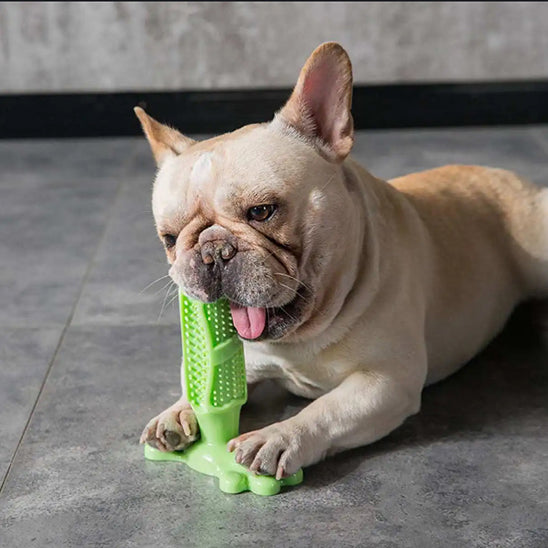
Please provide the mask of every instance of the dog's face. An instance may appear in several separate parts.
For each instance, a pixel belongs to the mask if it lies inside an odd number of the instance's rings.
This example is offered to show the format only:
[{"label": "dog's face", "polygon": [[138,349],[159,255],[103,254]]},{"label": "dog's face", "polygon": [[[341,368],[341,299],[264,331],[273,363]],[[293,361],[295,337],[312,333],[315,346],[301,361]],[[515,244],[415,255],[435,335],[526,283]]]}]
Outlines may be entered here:
[{"label": "dog's face", "polygon": [[352,120],[350,114],[351,74],[348,58],[340,46],[327,44],[317,49],[304,67],[291,98],[272,123],[248,126],[229,134],[197,143],[150,118],[140,109],[136,109],[159,166],[153,192],[153,212],[157,228],[171,266],[169,274],[187,295],[209,303],[223,297],[229,298],[235,327],[243,339],[278,340],[299,332],[315,314],[335,270],[345,265],[336,264],[349,208],[341,164],[352,146]]}]

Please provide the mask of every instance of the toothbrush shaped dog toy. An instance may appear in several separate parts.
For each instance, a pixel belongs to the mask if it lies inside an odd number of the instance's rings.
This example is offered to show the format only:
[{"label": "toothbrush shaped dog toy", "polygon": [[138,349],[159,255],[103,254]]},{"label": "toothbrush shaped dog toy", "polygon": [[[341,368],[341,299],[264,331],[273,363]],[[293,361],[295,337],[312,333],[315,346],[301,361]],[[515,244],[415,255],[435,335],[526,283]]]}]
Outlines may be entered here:
[{"label": "toothbrush shaped dog toy", "polygon": [[247,401],[247,387],[243,346],[233,326],[228,300],[224,299],[208,304],[191,299],[180,292],[179,296],[183,353],[185,394],[195,413],[200,429],[200,439],[182,452],[162,452],[145,444],[145,457],[150,460],[161,461],[179,461],[204,474],[215,476],[219,479],[219,488],[226,493],[237,493],[248,490],[260,495],[275,495],[286,485],[295,485],[303,481],[302,469],[289,477],[278,480],[274,477],[257,475],[235,461],[234,454],[227,451],[227,442],[239,434],[239,419],[241,407]]}]

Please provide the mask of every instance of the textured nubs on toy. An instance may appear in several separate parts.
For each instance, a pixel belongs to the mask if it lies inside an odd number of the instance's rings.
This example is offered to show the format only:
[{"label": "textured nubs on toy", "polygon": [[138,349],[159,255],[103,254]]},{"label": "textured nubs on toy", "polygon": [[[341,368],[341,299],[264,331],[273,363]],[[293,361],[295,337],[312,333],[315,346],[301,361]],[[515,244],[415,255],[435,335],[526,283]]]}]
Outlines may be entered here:
[{"label": "textured nubs on toy", "polygon": [[212,410],[224,408],[228,405],[243,405],[247,398],[245,366],[243,347],[232,324],[228,301],[220,300],[214,303],[207,304],[192,300],[181,295],[181,324],[183,351],[185,393],[194,410]]},{"label": "textured nubs on toy", "polygon": [[204,303],[190,299],[180,292],[181,331],[182,335],[184,383],[185,394],[195,413],[200,429],[200,439],[182,452],[162,452],[146,444],[145,457],[151,460],[168,460],[184,462],[197,471],[218,477],[221,490],[228,493],[236,493],[247,490],[263,495],[277,494],[283,485],[296,485],[302,481],[302,470],[289,477],[278,480],[270,476],[259,476],[234,461],[234,454],[227,451],[227,442],[239,434],[239,418],[241,407],[247,400],[247,387],[243,346],[233,325],[229,302],[225,299],[212,303]]}]

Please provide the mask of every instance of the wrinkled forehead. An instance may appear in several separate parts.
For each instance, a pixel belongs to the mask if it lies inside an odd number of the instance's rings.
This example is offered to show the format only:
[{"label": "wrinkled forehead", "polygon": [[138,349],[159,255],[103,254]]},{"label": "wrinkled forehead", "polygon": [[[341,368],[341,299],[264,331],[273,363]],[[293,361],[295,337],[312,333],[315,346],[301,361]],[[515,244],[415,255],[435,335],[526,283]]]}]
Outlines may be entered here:
[{"label": "wrinkled forehead", "polygon": [[156,218],[171,218],[191,214],[193,208],[218,210],[226,202],[238,200],[243,196],[250,199],[266,199],[269,191],[282,191],[298,174],[293,172],[297,163],[290,160],[294,150],[283,137],[278,135],[264,125],[243,128],[237,132],[198,143],[181,155],[168,159],[159,171],[155,182],[153,196],[153,210]]}]

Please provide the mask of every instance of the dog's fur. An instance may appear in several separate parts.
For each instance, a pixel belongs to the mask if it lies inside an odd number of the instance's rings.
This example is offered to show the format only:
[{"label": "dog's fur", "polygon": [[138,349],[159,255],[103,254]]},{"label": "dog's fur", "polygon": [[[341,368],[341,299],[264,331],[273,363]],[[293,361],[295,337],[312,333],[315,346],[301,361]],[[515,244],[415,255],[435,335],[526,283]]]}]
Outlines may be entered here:
[{"label": "dog's fur", "polygon": [[[228,443],[238,461],[263,474],[288,475],[331,454],[378,440],[419,410],[422,387],[450,375],[484,347],[502,328],[516,304],[528,298],[548,296],[548,189],[541,189],[510,172],[486,167],[451,165],[386,181],[379,180],[348,156],[353,142],[351,65],[345,50],[335,42],[319,46],[305,64],[291,97],[272,122],[248,126],[232,133],[197,143],[136,110],[159,166],[153,193],[153,210],[160,238],[176,237],[176,243],[167,250],[171,277],[191,296],[208,302],[224,296],[244,307],[266,308],[268,320],[261,336],[244,342],[249,383],[273,377],[293,393],[315,399],[295,417],[243,435]],[[196,418],[184,397],[148,424],[141,439],[163,450],[181,449],[197,438]],[[266,222],[251,221],[245,212],[260,204],[277,204],[276,212]],[[225,245],[231,260],[218,258]]]}]

